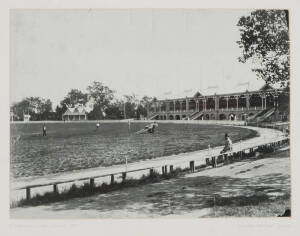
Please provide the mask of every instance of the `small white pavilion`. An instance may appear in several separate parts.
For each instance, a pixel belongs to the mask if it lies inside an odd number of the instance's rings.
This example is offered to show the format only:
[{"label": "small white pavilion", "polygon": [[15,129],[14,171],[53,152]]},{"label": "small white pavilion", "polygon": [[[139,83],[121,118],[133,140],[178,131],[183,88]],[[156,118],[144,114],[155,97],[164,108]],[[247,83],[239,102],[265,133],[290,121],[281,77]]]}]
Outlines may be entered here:
[{"label": "small white pavilion", "polygon": [[25,122],[29,122],[30,121],[30,117],[32,117],[28,114],[23,114],[23,121]]},{"label": "small white pavilion", "polygon": [[68,107],[68,108],[64,114],[62,115],[62,119],[66,121],[74,121],[87,120],[87,116],[86,113],[87,113],[85,109],[81,104],[80,106],[72,107]]}]

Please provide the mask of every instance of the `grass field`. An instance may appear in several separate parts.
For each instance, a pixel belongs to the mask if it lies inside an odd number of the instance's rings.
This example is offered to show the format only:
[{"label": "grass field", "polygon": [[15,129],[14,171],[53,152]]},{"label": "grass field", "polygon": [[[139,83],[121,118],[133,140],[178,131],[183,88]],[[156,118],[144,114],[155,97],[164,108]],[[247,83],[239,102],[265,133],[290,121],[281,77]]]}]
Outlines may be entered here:
[{"label": "grass field", "polygon": [[203,149],[209,144],[213,147],[223,144],[224,140],[224,133],[228,132],[234,142],[238,140],[252,137],[256,135],[255,131],[237,127],[210,125],[186,124],[159,124],[157,131],[153,134],[144,134],[138,135],[134,133],[142,128],[146,125],[143,123],[132,123],[129,131],[127,123],[105,123],[101,124],[99,129],[96,129],[95,123],[51,123],[47,124],[47,136],[42,138],[42,124],[26,123],[17,124],[11,123],[11,176],[15,178],[31,176],[38,176],[67,171],[124,163],[127,156],[129,162],[134,162],[147,159]]}]

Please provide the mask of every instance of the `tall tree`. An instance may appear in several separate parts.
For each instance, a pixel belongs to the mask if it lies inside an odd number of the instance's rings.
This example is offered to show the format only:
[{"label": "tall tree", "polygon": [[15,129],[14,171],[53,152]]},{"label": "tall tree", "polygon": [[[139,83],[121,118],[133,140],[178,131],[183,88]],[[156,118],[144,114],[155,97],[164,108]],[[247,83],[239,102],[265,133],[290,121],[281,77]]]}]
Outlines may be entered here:
[{"label": "tall tree", "polygon": [[105,111],[109,106],[112,102],[114,98],[114,91],[100,82],[94,81],[91,85],[87,87],[88,94],[90,99],[92,99],[94,106],[93,104],[93,109],[88,115],[90,119],[103,119],[105,116]]},{"label": "tall tree", "polygon": [[255,10],[248,15],[240,18],[237,25],[239,27],[240,35],[240,41],[237,42],[240,47],[243,51],[241,57],[239,57],[239,61],[243,63],[251,59],[254,65],[253,70],[258,77],[266,81],[266,83],[273,84],[279,84],[283,87],[289,87],[289,76],[290,74],[289,69],[290,65],[289,56],[290,48],[289,50],[288,19],[288,10]]},{"label": "tall tree", "polygon": [[125,106],[126,118],[137,118],[138,99],[137,99],[135,94],[130,94],[132,95],[124,95],[125,99],[124,104],[125,102]]},{"label": "tall tree", "polygon": [[22,120],[24,119],[24,114],[28,114],[31,116],[31,120],[44,120],[48,119],[52,110],[52,103],[49,99],[45,99],[38,97],[27,97],[20,101],[20,102],[13,104],[12,109],[17,118],[17,119]]},{"label": "tall tree", "polygon": [[62,114],[66,111],[68,106],[74,107],[75,106],[80,104],[85,105],[88,101],[88,94],[84,93],[81,91],[77,89],[71,89],[70,93],[69,91],[68,93],[60,103],[60,108],[57,108],[56,111],[60,113],[56,115],[58,115],[60,118]]},{"label": "tall tree", "polygon": [[150,105],[153,100],[153,98],[151,97],[145,96],[140,100],[139,105],[137,109],[137,115],[139,119],[140,117],[141,116],[147,117],[148,113],[148,109]]}]

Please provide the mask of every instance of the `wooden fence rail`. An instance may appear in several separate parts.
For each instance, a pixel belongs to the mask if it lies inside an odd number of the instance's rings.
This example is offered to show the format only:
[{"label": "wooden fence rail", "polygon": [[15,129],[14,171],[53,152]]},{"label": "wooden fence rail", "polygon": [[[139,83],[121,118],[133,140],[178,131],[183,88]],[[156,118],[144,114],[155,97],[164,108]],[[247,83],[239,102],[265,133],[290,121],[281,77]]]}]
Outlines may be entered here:
[{"label": "wooden fence rail", "polygon": [[[278,148],[289,143],[289,138],[284,138],[280,140],[275,142],[274,142],[251,146],[237,151],[228,152],[223,154],[213,155],[205,158],[204,166],[212,166],[213,168],[217,167],[220,163],[227,164],[236,160],[240,160],[244,158],[254,156],[256,152],[264,153],[273,151]],[[57,181],[49,182],[41,184],[29,185],[15,189],[18,190],[26,189],[26,198],[28,201],[31,197],[31,189],[34,188],[49,186],[53,185],[53,192],[58,195],[58,185],[61,184],[79,181],[84,181],[89,180],[91,191],[95,186],[95,179],[105,177],[111,177],[110,181],[111,185],[115,183],[115,175],[122,175],[122,182],[126,181],[126,177],[128,173],[141,171],[145,170],[149,170],[149,174],[150,176],[154,174],[154,169],[161,167],[162,173],[163,175],[167,174],[168,169],[168,165],[158,165],[145,168],[141,168],[132,170],[109,173],[110,174],[96,175],[92,176],[61,181]],[[191,172],[195,172],[195,161],[190,159],[189,164],[189,168]],[[169,165],[169,170],[171,174],[174,170],[174,164]]]}]

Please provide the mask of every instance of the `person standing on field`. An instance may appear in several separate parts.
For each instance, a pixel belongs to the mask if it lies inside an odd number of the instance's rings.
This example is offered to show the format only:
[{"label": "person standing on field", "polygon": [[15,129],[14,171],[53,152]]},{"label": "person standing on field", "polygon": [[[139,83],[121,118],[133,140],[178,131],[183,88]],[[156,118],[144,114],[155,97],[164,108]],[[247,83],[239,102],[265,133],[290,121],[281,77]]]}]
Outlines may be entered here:
[{"label": "person standing on field", "polygon": [[47,125],[43,124],[43,136],[46,136],[46,126]]}]

